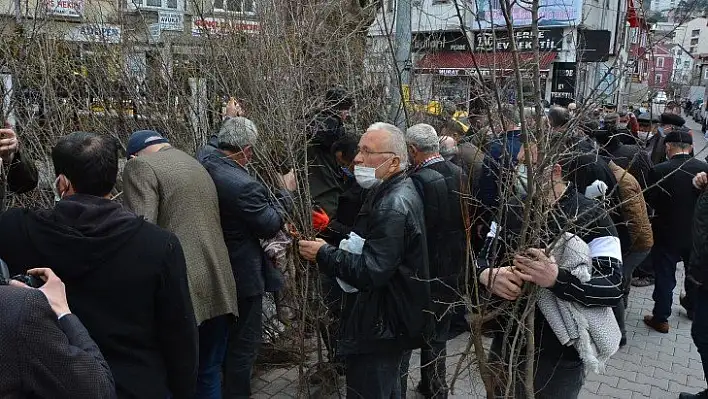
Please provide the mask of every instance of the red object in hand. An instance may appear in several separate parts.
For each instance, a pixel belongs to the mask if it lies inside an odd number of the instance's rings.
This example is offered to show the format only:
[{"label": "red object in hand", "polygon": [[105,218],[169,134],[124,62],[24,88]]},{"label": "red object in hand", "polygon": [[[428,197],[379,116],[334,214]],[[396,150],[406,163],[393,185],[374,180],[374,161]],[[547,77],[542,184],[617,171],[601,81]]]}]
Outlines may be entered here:
[{"label": "red object in hand", "polygon": [[312,218],[313,226],[316,231],[320,232],[326,229],[330,221],[330,218],[324,210],[320,208],[317,208],[312,210]]}]

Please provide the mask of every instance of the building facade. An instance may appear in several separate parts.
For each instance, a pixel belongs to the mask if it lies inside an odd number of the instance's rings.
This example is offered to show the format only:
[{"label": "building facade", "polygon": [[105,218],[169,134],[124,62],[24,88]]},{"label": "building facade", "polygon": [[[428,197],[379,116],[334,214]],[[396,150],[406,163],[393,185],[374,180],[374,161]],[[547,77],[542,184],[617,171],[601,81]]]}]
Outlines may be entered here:
[{"label": "building facade", "polygon": [[665,90],[670,83],[674,70],[674,58],[669,44],[656,44],[648,55],[650,64],[648,79],[648,84],[652,91]]}]

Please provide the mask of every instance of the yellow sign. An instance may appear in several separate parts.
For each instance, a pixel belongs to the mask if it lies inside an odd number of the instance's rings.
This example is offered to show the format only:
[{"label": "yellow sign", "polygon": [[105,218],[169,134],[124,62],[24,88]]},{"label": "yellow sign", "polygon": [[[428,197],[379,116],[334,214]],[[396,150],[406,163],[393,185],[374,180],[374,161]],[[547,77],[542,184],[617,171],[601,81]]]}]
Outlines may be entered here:
[{"label": "yellow sign", "polygon": [[410,102],[410,97],[411,99],[410,92],[410,85],[402,85],[402,91],[404,104]]}]

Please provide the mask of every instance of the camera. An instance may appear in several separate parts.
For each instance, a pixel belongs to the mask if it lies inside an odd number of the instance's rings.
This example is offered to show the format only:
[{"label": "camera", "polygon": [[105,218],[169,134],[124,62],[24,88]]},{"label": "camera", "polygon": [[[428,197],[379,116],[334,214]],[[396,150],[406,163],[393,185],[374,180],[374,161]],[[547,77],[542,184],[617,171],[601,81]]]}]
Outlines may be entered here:
[{"label": "camera", "polygon": [[21,274],[10,277],[9,272],[8,265],[0,258],[0,285],[9,285],[10,280],[15,280],[23,283],[30,287],[34,288],[38,288],[44,285],[44,281],[38,277],[26,274]]}]

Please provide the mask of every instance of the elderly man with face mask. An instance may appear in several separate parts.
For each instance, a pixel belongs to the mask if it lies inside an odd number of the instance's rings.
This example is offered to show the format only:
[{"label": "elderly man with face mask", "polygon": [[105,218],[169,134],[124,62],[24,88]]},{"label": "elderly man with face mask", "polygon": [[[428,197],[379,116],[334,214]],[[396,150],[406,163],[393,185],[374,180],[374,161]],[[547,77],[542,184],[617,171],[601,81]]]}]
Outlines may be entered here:
[{"label": "elderly man with face mask", "polygon": [[[217,135],[213,136],[205,147],[200,149],[197,157],[214,181],[218,195],[221,225],[232,268],[236,278],[239,317],[229,331],[224,370],[224,396],[229,398],[236,397],[249,397],[251,393],[250,384],[252,369],[261,340],[262,326],[261,317],[263,294],[273,289],[268,287],[266,276],[274,276],[274,269],[267,262],[260,240],[274,238],[284,225],[285,205],[289,204],[289,193],[282,191],[273,198],[264,184],[249,174],[248,165],[253,156],[258,133],[255,123],[243,117],[233,117],[224,121]],[[296,185],[292,172],[283,178],[285,188],[295,191]]]},{"label": "elderly man with face mask", "polygon": [[349,238],[337,248],[322,241],[299,241],[299,249],[302,257],[317,264],[322,272],[336,279],[345,291],[338,353],[346,358],[347,398],[379,398],[400,397],[399,367],[405,351],[420,347],[432,324],[426,233],[423,203],[412,180],[404,173],[408,164],[408,154],[404,135],[396,126],[378,122],[369,127],[359,142],[359,152],[355,159],[354,173],[358,184],[369,191]]}]

